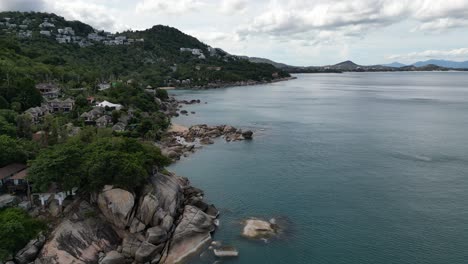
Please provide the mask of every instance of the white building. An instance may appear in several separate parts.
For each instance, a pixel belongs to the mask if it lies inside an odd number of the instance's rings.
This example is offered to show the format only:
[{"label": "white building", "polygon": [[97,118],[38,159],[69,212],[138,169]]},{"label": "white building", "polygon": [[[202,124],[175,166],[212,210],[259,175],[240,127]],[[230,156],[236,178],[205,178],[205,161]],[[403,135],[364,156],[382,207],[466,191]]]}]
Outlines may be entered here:
[{"label": "white building", "polygon": [[42,30],[39,32],[41,35],[49,36],[50,37],[51,36],[51,32],[50,31]]},{"label": "white building", "polygon": [[55,26],[54,24],[46,21],[46,22],[41,23],[39,26],[39,27],[44,28],[54,28]]},{"label": "white building", "polygon": [[103,101],[103,102],[97,104],[97,106],[104,108],[106,108],[107,107],[112,109],[112,108],[116,110],[120,110],[124,107],[123,106],[119,104],[115,104],[107,101]]}]

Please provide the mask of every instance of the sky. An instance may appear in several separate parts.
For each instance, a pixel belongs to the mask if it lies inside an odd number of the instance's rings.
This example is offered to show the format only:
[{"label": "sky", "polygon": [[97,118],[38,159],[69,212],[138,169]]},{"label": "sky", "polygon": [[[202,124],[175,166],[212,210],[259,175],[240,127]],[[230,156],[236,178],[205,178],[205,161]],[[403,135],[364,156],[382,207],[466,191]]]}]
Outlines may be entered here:
[{"label": "sky", "polygon": [[406,63],[430,59],[444,59],[460,61],[468,60],[468,0],[277,0],[0,0],[0,11],[38,11],[51,12],[71,20],[80,20],[97,28],[115,32],[129,29],[136,30],[146,29],[158,24],[172,26],[201,40],[211,46],[220,48],[232,54],[269,58],[276,61],[298,66],[327,65],[349,60],[365,65],[388,63],[395,61]]}]

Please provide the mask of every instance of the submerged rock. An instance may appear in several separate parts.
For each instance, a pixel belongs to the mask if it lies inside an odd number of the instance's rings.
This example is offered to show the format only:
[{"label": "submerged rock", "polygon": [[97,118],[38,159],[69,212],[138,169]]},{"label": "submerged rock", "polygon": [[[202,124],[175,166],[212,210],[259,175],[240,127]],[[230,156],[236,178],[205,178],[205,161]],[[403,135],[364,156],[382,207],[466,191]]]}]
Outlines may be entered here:
[{"label": "submerged rock", "polygon": [[251,140],[253,137],[253,132],[251,130],[247,130],[247,131],[242,132],[242,137],[243,135],[244,139]]},{"label": "submerged rock", "polygon": [[237,257],[239,254],[238,250],[235,248],[231,246],[222,246],[222,247],[214,249],[214,252],[215,256],[220,257]]}]

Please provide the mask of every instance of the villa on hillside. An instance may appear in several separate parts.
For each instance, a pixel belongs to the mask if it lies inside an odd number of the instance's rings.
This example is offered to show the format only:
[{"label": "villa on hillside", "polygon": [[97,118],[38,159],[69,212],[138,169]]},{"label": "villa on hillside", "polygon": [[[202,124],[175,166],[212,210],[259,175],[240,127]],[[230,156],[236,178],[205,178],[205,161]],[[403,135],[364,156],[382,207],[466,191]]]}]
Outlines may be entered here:
[{"label": "villa on hillside", "polygon": [[111,124],[112,124],[112,117],[108,115],[104,115],[95,120],[97,128],[104,128]]},{"label": "villa on hillside", "polygon": [[10,178],[17,174],[18,173],[26,169],[28,167],[24,164],[20,163],[15,163],[7,165],[1,168],[0,169],[0,192],[5,189]]},{"label": "villa on hillside", "polygon": [[43,117],[51,112],[51,111],[48,105],[47,104],[43,104],[39,107],[36,107],[30,108],[25,111],[25,114],[27,114],[30,116],[33,123],[38,123]]},{"label": "villa on hillside", "polygon": [[75,104],[75,101],[72,99],[68,98],[64,100],[56,99],[54,99],[50,101],[47,102],[47,104],[53,112],[70,112],[73,108]]},{"label": "villa on hillside", "polygon": [[102,91],[109,89],[111,87],[110,83],[100,83],[97,85],[99,90]]},{"label": "villa on hillside", "polygon": [[102,116],[104,113],[104,112],[103,108],[99,107],[94,107],[93,109],[80,115],[80,118],[83,118],[85,122],[85,123],[90,124],[95,122],[95,120]]},{"label": "villa on hillside", "polygon": [[60,89],[58,86],[58,85],[51,83],[40,83],[35,86],[41,93],[44,98],[49,99],[53,99],[58,98],[58,97],[60,94]]}]

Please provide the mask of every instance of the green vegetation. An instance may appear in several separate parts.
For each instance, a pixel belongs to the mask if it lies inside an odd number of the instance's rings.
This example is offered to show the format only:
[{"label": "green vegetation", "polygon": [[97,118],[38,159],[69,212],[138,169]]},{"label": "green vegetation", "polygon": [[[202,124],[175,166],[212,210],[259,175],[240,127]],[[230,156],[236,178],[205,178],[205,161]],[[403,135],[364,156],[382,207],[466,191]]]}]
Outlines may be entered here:
[{"label": "green vegetation", "polygon": [[33,158],[37,154],[39,150],[39,146],[34,142],[22,139],[18,139],[12,138],[6,135],[0,135],[0,167],[6,166],[11,163],[20,162],[25,163],[29,159]]},{"label": "green vegetation", "polygon": [[76,137],[71,138],[66,142],[44,150],[30,164],[29,177],[37,191],[44,191],[53,183],[57,183],[62,189],[68,190],[74,187],[78,187],[83,190],[92,191],[100,190],[105,184],[111,184],[125,189],[132,190],[142,185],[152,172],[154,166],[167,166],[170,161],[161,154],[160,150],[149,143],[141,142],[135,139],[113,137],[109,134],[103,135],[95,132],[90,129],[85,129]]},{"label": "green vegetation", "polygon": [[5,261],[9,257],[25,246],[29,241],[37,236],[40,231],[45,230],[46,226],[42,221],[33,218],[23,210],[18,208],[8,208],[0,210],[0,261]]},{"label": "green vegetation", "polygon": [[[117,34],[128,38],[139,39],[143,38],[145,42],[136,42],[129,45],[106,46],[100,42],[88,47],[81,47],[77,44],[60,44],[53,38],[40,35],[38,31],[38,26],[44,18],[54,19],[55,28],[70,26],[75,30],[75,34],[86,38],[89,33],[94,32],[91,27],[82,23],[66,21],[62,18],[53,14],[36,13],[2,12],[0,18],[9,17],[20,22],[27,18],[36,21],[30,24],[33,33],[32,38],[19,38],[14,34],[10,34],[0,31],[0,80],[4,80],[10,86],[18,87],[11,80],[30,79],[38,81],[57,80],[71,88],[87,87],[93,90],[100,81],[126,80],[131,79],[140,80],[145,87],[149,84],[153,86],[181,86],[180,80],[191,80],[186,86],[203,85],[213,82],[229,82],[253,80],[257,81],[273,79],[273,74],[278,73],[280,78],[289,75],[269,64],[252,63],[245,59],[231,56],[220,50],[214,54],[210,53],[209,47],[195,38],[185,34],[174,28],[159,25],[143,31],[128,31]],[[204,60],[188,52],[181,52],[180,48],[200,49],[207,56]],[[9,102],[24,102],[4,97]]]}]

